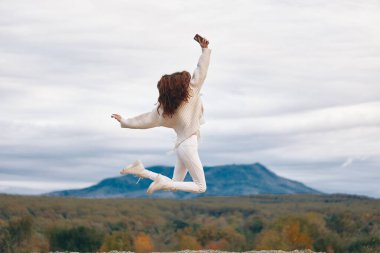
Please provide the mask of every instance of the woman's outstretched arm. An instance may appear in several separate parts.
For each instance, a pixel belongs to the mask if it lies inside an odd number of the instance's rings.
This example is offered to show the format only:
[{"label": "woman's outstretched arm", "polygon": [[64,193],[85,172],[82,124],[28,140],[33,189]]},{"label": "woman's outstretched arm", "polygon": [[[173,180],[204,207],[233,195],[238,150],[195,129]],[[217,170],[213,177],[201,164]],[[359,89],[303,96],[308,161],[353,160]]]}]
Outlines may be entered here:
[{"label": "woman's outstretched arm", "polygon": [[134,117],[130,118],[124,118],[118,114],[112,114],[111,118],[112,117],[119,121],[120,123],[121,128],[142,129],[152,128],[155,127],[159,126],[159,115],[157,111],[157,108],[155,108],[150,112],[144,113]]},{"label": "woman's outstretched arm", "polygon": [[193,87],[201,89],[207,75],[208,67],[209,67],[211,50],[208,46],[208,40],[204,38],[203,37],[199,43],[202,49],[202,53],[198,61],[197,66],[193,73],[190,83]]}]

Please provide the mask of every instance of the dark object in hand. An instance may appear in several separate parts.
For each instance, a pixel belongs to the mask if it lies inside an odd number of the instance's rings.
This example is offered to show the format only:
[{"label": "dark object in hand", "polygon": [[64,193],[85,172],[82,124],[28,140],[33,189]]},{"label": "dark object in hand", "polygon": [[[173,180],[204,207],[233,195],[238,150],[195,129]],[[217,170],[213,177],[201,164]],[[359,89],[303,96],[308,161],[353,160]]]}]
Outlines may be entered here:
[{"label": "dark object in hand", "polygon": [[200,40],[204,38],[198,34],[196,34],[194,38],[194,40],[196,40],[199,44],[200,42],[202,41]]}]

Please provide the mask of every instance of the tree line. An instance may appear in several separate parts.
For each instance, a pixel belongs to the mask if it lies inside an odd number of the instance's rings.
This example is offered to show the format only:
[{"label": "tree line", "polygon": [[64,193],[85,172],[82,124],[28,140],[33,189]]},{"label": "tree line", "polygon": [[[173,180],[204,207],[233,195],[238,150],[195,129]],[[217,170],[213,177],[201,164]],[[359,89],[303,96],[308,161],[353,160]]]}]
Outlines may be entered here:
[{"label": "tree line", "polygon": [[119,250],[140,252],[208,249],[232,251],[240,251],[274,249],[284,250],[307,249],[332,253],[357,253],[380,252],[380,200],[359,196],[343,195],[257,195],[246,197],[204,197],[188,200],[152,199],[88,199],[56,197],[7,195],[3,194],[0,198],[0,252],[9,253],[63,251],[89,252]]}]

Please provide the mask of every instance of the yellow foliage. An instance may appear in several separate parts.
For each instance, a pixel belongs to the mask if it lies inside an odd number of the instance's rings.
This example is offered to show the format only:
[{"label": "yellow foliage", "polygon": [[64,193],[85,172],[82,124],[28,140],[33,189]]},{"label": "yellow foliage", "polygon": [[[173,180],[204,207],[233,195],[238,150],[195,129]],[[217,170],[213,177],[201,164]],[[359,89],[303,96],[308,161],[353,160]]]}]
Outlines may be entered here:
[{"label": "yellow foliage", "polygon": [[221,236],[229,243],[224,247],[223,248],[224,250],[233,251],[241,250],[241,249],[246,243],[246,239],[243,235],[239,233],[231,226],[226,226],[221,229]]},{"label": "yellow foliage", "polygon": [[229,244],[229,242],[225,239],[221,239],[217,241],[211,241],[207,243],[205,247],[206,249],[217,250],[223,250],[227,248]]},{"label": "yellow foliage", "polygon": [[272,250],[281,249],[285,249],[286,246],[278,232],[279,231],[273,230],[266,230],[259,234],[259,235],[256,240],[256,246],[255,248],[259,250],[267,250],[274,249]]},{"label": "yellow foliage", "polygon": [[198,242],[195,237],[188,235],[181,235],[179,238],[179,246],[180,250],[187,250],[185,249],[192,250],[199,250],[202,248],[200,244]]},{"label": "yellow foliage", "polygon": [[146,253],[152,251],[154,247],[150,236],[142,233],[138,235],[137,235],[134,240],[135,250],[136,253]]},{"label": "yellow foliage", "polygon": [[278,220],[273,228],[263,231],[258,237],[256,241],[256,249],[271,249],[292,250],[302,248],[312,248],[312,241],[310,237],[307,233],[307,231],[302,231],[300,220],[292,218]]},{"label": "yellow foliage", "polygon": [[133,242],[131,237],[127,232],[121,231],[115,231],[117,232],[112,232],[111,234],[106,236],[100,249],[100,251],[108,251],[115,250],[132,251],[133,247]]},{"label": "yellow foliage", "polygon": [[285,225],[282,230],[282,233],[288,244],[289,245],[293,248],[305,248],[305,247],[310,249],[312,246],[312,241],[308,235],[301,232],[300,226],[300,222],[299,221],[295,221],[295,222],[288,224]]},{"label": "yellow foliage", "polygon": [[29,243],[29,245],[31,249],[30,251],[33,252],[41,252],[41,253],[50,251],[49,250],[49,243],[47,239],[40,234],[32,234],[31,240]]}]

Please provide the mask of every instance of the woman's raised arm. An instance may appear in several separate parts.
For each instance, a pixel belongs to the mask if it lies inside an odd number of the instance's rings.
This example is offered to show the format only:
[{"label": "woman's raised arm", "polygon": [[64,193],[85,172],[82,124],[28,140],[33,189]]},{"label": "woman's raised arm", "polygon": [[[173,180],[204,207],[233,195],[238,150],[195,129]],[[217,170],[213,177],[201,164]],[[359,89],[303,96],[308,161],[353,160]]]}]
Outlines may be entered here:
[{"label": "woman's raised arm", "polygon": [[204,38],[201,38],[201,40],[199,43],[202,49],[202,53],[198,60],[197,66],[193,73],[190,83],[193,87],[197,88],[201,88],[205,79],[207,75],[208,67],[209,67],[211,50],[208,46],[208,40]]}]

